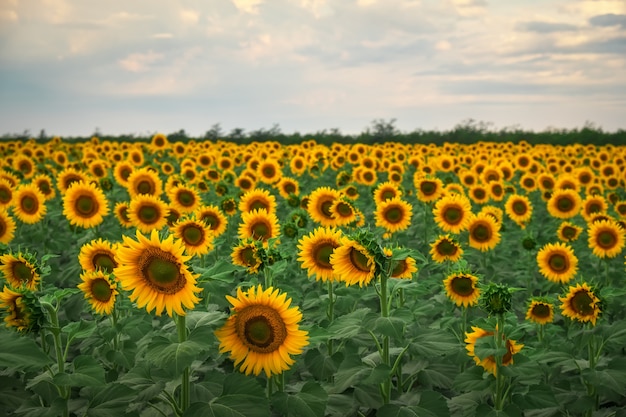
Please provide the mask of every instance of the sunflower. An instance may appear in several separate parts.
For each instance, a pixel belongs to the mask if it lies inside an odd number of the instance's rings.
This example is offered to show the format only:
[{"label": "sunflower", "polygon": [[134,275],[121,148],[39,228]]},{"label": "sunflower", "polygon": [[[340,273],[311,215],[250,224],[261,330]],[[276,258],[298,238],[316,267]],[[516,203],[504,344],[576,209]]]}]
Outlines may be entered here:
[{"label": "sunflower", "polygon": [[430,253],[433,260],[438,263],[442,263],[446,261],[456,262],[456,261],[460,260],[463,253],[464,252],[460,244],[448,234],[439,236],[437,240],[430,245],[431,246]]},{"label": "sunflower", "polygon": [[471,205],[469,200],[464,196],[453,194],[454,195],[445,196],[438,200],[437,201],[433,209],[434,218],[439,227],[446,232],[455,233],[459,233],[467,228],[471,214]]},{"label": "sunflower", "polygon": [[0,208],[0,243],[7,244],[14,238],[14,234],[16,227],[15,222],[5,209]]},{"label": "sunflower", "polygon": [[479,280],[477,276],[469,273],[459,272],[455,272],[447,276],[447,277],[443,282],[447,296],[458,306],[468,307],[477,305],[480,297],[480,290],[477,286]]},{"label": "sunflower", "polygon": [[[497,365],[496,360],[493,355],[484,358],[480,358],[477,356],[475,351],[476,345],[479,339],[485,337],[493,337],[494,335],[493,331],[488,331],[476,326],[472,326],[472,333],[465,333],[466,337],[465,342],[467,343],[466,348],[468,355],[472,357],[476,365],[483,367],[488,372],[495,376],[497,372]],[[515,340],[506,339],[505,344],[507,352],[502,357],[501,362],[502,366],[507,366],[513,363],[513,355],[519,353],[524,346],[523,344],[518,344]],[[503,340],[506,338],[503,334]]]},{"label": "sunflower", "polygon": [[13,290],[6,286],[0,294],[0,309],[6,309],[8,314],[4,318],[7,327],[14,327],[21,332],[28,331],[35,323],[31,316],[31,311],[28,307],[24,299],[24,294]]},{"label": "sunflower", "polygon": [[129,174],[126,187],[131,198],[144,194],[159,197],[163,191],[163,184],[157,173],[152,168],[144,167],[143,168],[135,169]]},{"label": "sunflower", "polygon": [[554,217],[562,219],[568,219],[573,217],[579,213],[582,204],[582,200],[578,192],[572,189],[556,189],[548,201],[547,206],[548,212]]},{"label": "sunflower", "polygon": [[96,187],[93,183],[74,182],[66,191],[63,197],[63,213],[69,221],[71,225],[75,225],[85,228],[90,228],[102,223],[109,210],[106,197],[101,189]]},{"label": "sunflower", "polygon": [[505,204],[505,212],[511,220],[522,227],[524,227],[530,220],[532,216],[533,209],[532,205],[530,201],[527,197],[523,195],[513,194],[507,200]]},{"label": "sunflower", "polygon": [[561,241],[568,242],[572,242],[578,239],[583,229],[580,227],[572,223],[567,221],[563,221],[560,225],[557,231],[557,236]]},{"label": "sunflower", "polygon": [[170,318],[174,312],[179,315],[185,315],[184,307],[191,310],[201,300],[195,295],[202,290],[196,286],[197,275],[191,273],[185,263],[190,257],[183,254],[185,248],[183,242],[171,235],[161,241],[157,230],[152,230],[149,239],[139,231],[136,232],[137,240],[123,235],[123,244],[118,248],[115,259],[118,265],[113,272],[124,290],[132,291],[129,297],[131,302],[136,302],[139,309],[145,307],[148,312],[155,310],[155,315],[160,316],[165,309]]},{"label": "sunflower", "polygon": [[68,167],[63,170],[57,175],[56,180],[57,187],[61,194],[64,194],[67,190],[73,183],[82,181],[88,183],[90,179],[88,175],[81,171],[75,169],[71,167]]},{"label": "sunflower", "polygon": [[257,209],[264,209],[270,213],[276,213],[276,209],[277,205],[275,197],[267,190],[258,188],[254,188],[243,195],[240,199],[238,208],[242,213],[251,211]]},{"label": "sunflower", "polygon": [[167,195],[170,201],[170,203],[179,213],[184,214],[190,213],[197,209],[202,202],[198,191],[195,187],[181,184],[168,190]]},{"label": "sunflower", "polygon": [[307,210],[313,220],[323,226],[334,226],[335,221],[330,211],[330,207],[334,201],[340,198],[341,196],[340,192],[329,187],[323,186],[313,191],[310,195]]},{"label": "sunflower", "polygon": [[375,204],[379,204],[387,200],[391,199],[395,197],[401,197],[402,193],[400,190],[398,185],[392,182],[388,181],[382,183],[378,185],[374,191],[374,196],[373,194]]},{"label": "sunflower", "polygon": [[377,205],[374,215],[376,222],[376,226],[382,227],[390,233],[393,233],[407,229],[411,225],[412,211],[412,206],[408,203],[404,201],[399,197],[394,197],[383,202]]},{"label": "sunflower", "polygon": [[535,299],[531,301],[525,317],[526,319],[538,324],[543,325],[553,322],[554,316],[554,309],[553,304],[542,300]]},{"label": "sunflower", "polygon": [[134,169],[134,165],[128,161],[122,161],[114,165],[113,171],[113,175],[118,184],[122,186],[127,188],[129,183],[128,182],[129,177],[133,173]]},{"label": "sunflower", "polygon": [[484,252],[493,249],[500,241],[501,237],[499,231],[500,225],[491,215],[484,213],[480,213],[472,216],[468,225],[469,237],[469,245],[472,247]]},{"label": "sunflower", "polygon": [[228,219],[221,211],[218,207],[213,205],[207,206],[200,206],[194,213],[195,218],[200,220],[206,223],[211,229],[213,233],[216,238],[221,235],[226,231],[228,223]]},{"label": "sunflower", "polygon": [[281,196],[286,199],[290,197],[290,195],[299,195],[300,189],[299,182],[295,179],[289,177],[283,176],[280,180],[276,186]]},{"label": "sunflower", "polygon": [[256,209],[249,212],[242,213],[241,218],[242,222],[239,226],[238,231],[238,235],[240,239],[250,238],[263,241],[264,245],[267,245],[269,239],[278,237],[280,232],[278,220],[275,214],[269,213],[264,209]]},{"label": "sunflower", "polygon": [[50,200],[54,198],[56,194],[55,189],[52,183],[52,179],[48,175],[44,174],[39,174],[32,178],[32,183],[36,185],[40,192],[43,194],[46,201]]},{"label": "sunflower", "polygon": [[46,214],[45,198],[35,184],[28,184],[19,186],[15,191],[13,199],[14,203],[13,206],[14,214],[22,223],[33,224],[39,222]]},{"label": "sunflower", "polygon": [[246,239],[239,242],[233,249],[231,253],[231,258],[234,265],[238,265],[246,268],[248,273],[253,274],[258,272],[262,265],[262,261],[257,242],[251,239]]},{"label": "sunflower", "polygon": [[475,184],[468,189],[468,195],[474,203],[479,204],[483,204],[489,202],[490,196],[489,190],[486,185],[480,184]]},{"label": "sunflower", "polygon": [[444,191],[444,187],[443,183],[439,178],[433,177],[419,177],[417,173],[414,178],[414,183],[417,193],[417,198],[421,201],[427,203],[437,201],[442,196]]},{"label": "sunflower", "polygon": [[578,284],[574,287],[570,286],[567,295],[558,298],[562,303],[560,307],[563,315],[581,322],[590,322],[595,326],[597,318],[598,318],[601,312],[600,305],[600,300],[586,283]]},{"label": "sunflower", "polygon": [[153,135],[151,139],[151,141],[148,147],[151,152],[155,153],[159,151],[166,150],[168,149],[169,143],[167,138],[165,134],[160,133],[156,133],[158,134]]},{"label": "sunflower", "polygon": [[599,195],[588,195],[582,202],[582,207],[580,213],[585,220],[588,221],[596,214],[606,214],[608,208],[608,204],[606,200],[603,196]]},{"label": "sunflower", "polygon": [[185,252],[189,255],[194,256],[198,256],[206,254],[211,251],[214,247],[213,245],[214,235],[209,226],[204,221],[189,218],[179,220],[173,225],[172,229],[174,236],[182,241],[185,247]]},{"label": "sunflower", "polygon": [[15,187],[10,183],[10,181],[4,178],[0,178],[0,209],[7,209],[12,206],[13,202],[14,190]]},{"label": "sunflower", "polygon": [[115,257],[117,246],[112,244],[106,240],[99,238],[91,241],[81,246],[80,252],[78,258],[82,269],[87,272],[101,271],[107,274],[111,274],[118,265],[115,259]]},{"label": "sunflower", "polygon": [[16,288],[20,288],[24,287],[31,291],[35,291],[40,281],[40,275],[37,270],[35,263],[31,261],[21,253],[15,254],[8,253],[0,256],[0,270],[11,287]]},{"label": "sunflower", "polygon": [[295,363],[291,356],[302,353],[304,347],[308,345],[308,332],[299,329],[299,323],[303,317],[298,307],[290,307],[291,300],[286,293],[281,294],[272,287],[263,290],[262,285],[251,287],[244,293],[239,286],[237,290],[237,298],[226,296],[232,307],[232,314],[223,326],[214,333],[220,342],[219,349],[221,353],[229,352],[231,358],[239,369],[247,375],[251,374],[258,375],[263,371],[267,377],[279,374],[288,369]]},{"label": "sunflower", "polygon": [[330,212],[334,221],[333,226],[342,226],[349,225],[355,222],[359,219],[359,213],[352,203],[348,198],[342,197],[342,198],[335,200],[331,205],[329,209]]},{"label": "sunflower", "polygon": [[578,259],[575,255],[573,249],[565,243],[560,242],[555,244],[547,244],[539,250],[536,257],[539,268],[542,275],[551,281],[557,283],[567,283],[576,275],[578,263]]},{"label": "sunflower", "polygon": [[80,275],[82,282],[77,286],[84,294],[84,298],[88,300],[93,310],[98,314],[108,315],[112,313],[114,307],[116,296],[118,292],[116,283],[109,274],[103,271],[85,271]]},{"label": "sunflower", "polygon": [[121,226],[126,227],[124,228],[129,228],[133,226],[132,222],[128,216],[129,202],[118,202],[115,206],[113,211]]},{"label": "sunflower", "polygon": [[325,282],[329,280],[338,280],[338,278],[334,273],[330,260],[333,251],[341,245],[341,238],[342,234],[340,230],[326,227],[319,227],[300,239],[297,247],[299,251],[297,260],[302,263],[301,267],[307,270],[307,276],[315,275],[316,279]]},{"label": "sunflower", "polygon": [[257,173],[259,177],[259,180],[267,184],[274,184],[279,181],[282,176],[282,172],[281,167],[278,161],[272,158],[268,158],[259,163],[257,169]]},{"label": "sunflower", "polygon": [[[391,269],[391,278],[402,279],[411,279],[414,273],[418,270],[415,259],[409,256],[408,255],[405,259],[392,260]],[[393,256],[393,251],[385,248],[384,253],[389,257]]]},{"label": "sunflower", "polygon": [[340,246],[336,248],[330,256],[330,263],[336,276],[347,285],[359,284],[359,286],[367,285],[375,277],[376,269],[376,265],[373,255],[363,246],[359,243],[347,237],[342,236],[340,242]]},{"label": "sunflower", "polygon": [[600,220],[592,223],[588,229],[588,245],[593,250],[593,254],[600,258],[612,258],[620,254],[624,246],[625,242],[624,231],[616,222],[608,220]]},{"label": "sunflower", "polygon": [[504,198],[505,190],[504,183],[500,181],[492,181],[487,184],[488,194],[489,192],[489,198],[494,201],[500,201]]},{"label": "sunflower", "polygon": [[144,233],[148,233],[154,230],[161,230],[167,223],[167,217],[169,213],[168,205],[157,197],[150,194],[140,194],[131,199],[128,210],[128,217],[135,227]]},{"label": "sunflower", "polygon": [[237,211],[237,204],[236,200],[232,197],[226,197],[221,201],[220,206],[224,213],[229,216],[233,216]]}]

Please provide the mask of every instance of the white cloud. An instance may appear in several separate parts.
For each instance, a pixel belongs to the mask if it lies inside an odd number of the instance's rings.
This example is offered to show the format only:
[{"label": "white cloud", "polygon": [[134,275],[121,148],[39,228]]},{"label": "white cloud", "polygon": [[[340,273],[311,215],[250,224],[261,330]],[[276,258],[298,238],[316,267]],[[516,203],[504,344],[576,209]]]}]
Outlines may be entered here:
[{"label": "white cloud", "polygon": [[237,9],[244,12],[254,14],[258,13],[258,8],[263,2],[263,0],[231,0]]},{"label": "white cloud", "polygon": [[4,9],[0,10],[0,21],[13,22],[15,22],[19,20],[18,15],[16,11],[14,10],[9,10]]},{"label": "white cloud", "polygon": [[144,72],[149,70],[151,65],[163,59],[165,55],[161,54],[150,51],[146,53],[134,53],[129,55],[123,59],[118,61],[119,66],[123,69],[130,72]]},{"label": "white cloud", "polygon": [[194,25],[198,23],[200,15],[197,11],[189,9],[181,9],[179,13],[180,20],[181,20],[183,24],[185,24],[190,25],[188,24]]}]

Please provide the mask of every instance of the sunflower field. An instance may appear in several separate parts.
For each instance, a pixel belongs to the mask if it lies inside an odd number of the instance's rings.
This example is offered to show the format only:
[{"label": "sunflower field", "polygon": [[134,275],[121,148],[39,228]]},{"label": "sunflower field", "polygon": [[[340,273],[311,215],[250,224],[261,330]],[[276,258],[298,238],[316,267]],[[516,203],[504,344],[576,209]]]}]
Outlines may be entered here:
[{"label": "sunflower field", "polygon": [[626,222],[626,147],[613,145],[543,145],[524,142],[479,142],[471,144],[343,143],[321,144],[312,139],[289,145],[275,141],[177,140],[160,133],[143,140],[10,140],[0,142],[0,314],[5,324],[0,331],[0,416],[177,416],[312,417],[335,416],[409,417],[414,416],[626,416],[626,274],[624,254]]}]

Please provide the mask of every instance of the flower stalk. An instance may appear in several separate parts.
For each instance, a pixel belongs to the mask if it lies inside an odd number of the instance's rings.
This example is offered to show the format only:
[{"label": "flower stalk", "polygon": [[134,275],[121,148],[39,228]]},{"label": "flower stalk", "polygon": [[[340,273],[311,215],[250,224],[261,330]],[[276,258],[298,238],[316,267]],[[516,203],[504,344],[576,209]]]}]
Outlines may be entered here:
[{"label": "flower stalk", "polygon": [[[181,386],[179,408],[184,413],[190,405],[190,368],[188,365],[183,371],[181,379]],[[178,339],[179,343],[184,343],[187,339],[186,316],[184,315],[176,315],[176,322],[178,335]]]}]

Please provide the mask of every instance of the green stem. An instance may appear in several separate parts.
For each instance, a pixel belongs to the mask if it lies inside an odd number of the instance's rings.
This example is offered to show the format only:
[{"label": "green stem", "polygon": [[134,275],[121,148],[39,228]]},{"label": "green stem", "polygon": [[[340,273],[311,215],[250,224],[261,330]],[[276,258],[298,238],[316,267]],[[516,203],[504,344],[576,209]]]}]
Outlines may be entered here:
[{"label": "green stem", "polygon": [[[498,411],[503,411],[504,405],[505,379],[501,372],[503,355],[499,354],[495,354],[496,368],[496,389],[494,402],[495,410]],[[497,351],[500,350],[505,342],[503,338],[504,336],[503,330],[504,328],[504,318],[502,314],[498,314],[497,319],[497,325],[494,334]]]},{"label": "green stem", "polygon": [[[189,407],[190,403],[190,368],[188,365],[183,371],[181,383],[181,394],[179,406],[183,413]],[[179,343],[184,343],[187,339],[186,316],[182,315],[178,315],[176,320],[178,335],[178,339]]]},{"label": "green stem", "polygon": [[273,286],[272,279],[272,277],[271,270],[265,266],[263,268],[264,277],[265,289],[266,289]]},{"label": "green stem", "polygon": [[[387,288],[388,274],[382,273],[380,276],[380,293],[379,293],[381,312],[381,317],[385,318],[389,316],[389,306]],[[383,336],[382,357],[382,363],[390,367],[390,343],[389,336]],[[382,384],[382,395],[384,404],[388,404],[391,396],[391,381],[392,375],[390,374]]]},{"label": "green stem", "polygon": [[271,376],[267,378],[267,381],[266,386],[267,392],[266,392],[268,400],[270,400],[272,395],[273,389],[273,376]]},{"label": "green stem", "polygon": [[[327,311],[327,315],[329,322],[329,327],[333,323],[334,319],[334,306],[335,302],[334,289],[334,283],[330,278],[327,282],[327,286],[328,292],[329,303]],[[330,337],[327,342],[328,351],[328,355],[332,357],[333,351],[333,342]]]},{"label": "green stem", "polygon": [[[41,305],[49,313],[50,319],[50,330],[53,336],[54,348],[57,361],[57,372],[60,374],[65,372],[65,357],[63,353],[60,324],[58,318],[57,309],[51,304],[46,302],[42,302]],[[70,393],[69,387],[63,385],[57,387],[59,394],[64,401],[63,413],[63,417],[69,417],[68,403],[67,405]]]}]

